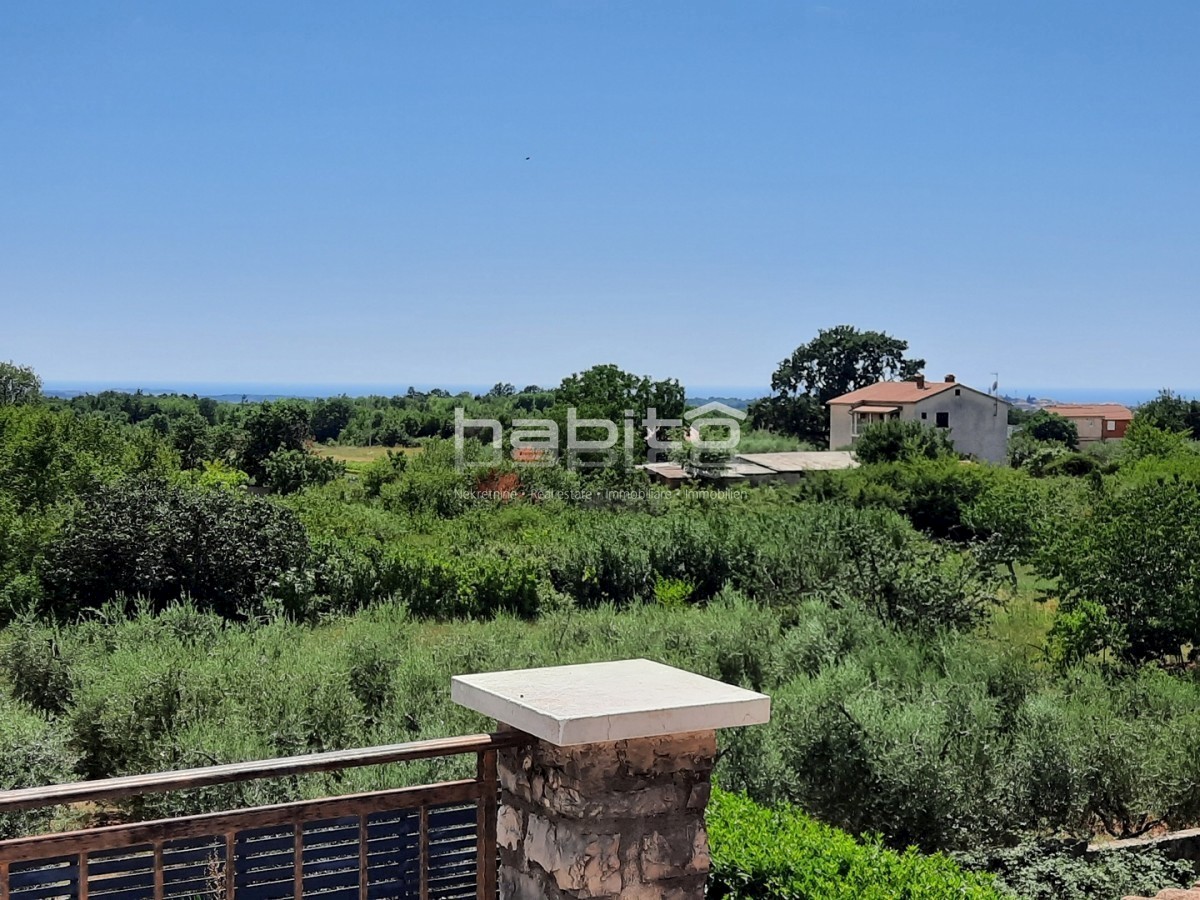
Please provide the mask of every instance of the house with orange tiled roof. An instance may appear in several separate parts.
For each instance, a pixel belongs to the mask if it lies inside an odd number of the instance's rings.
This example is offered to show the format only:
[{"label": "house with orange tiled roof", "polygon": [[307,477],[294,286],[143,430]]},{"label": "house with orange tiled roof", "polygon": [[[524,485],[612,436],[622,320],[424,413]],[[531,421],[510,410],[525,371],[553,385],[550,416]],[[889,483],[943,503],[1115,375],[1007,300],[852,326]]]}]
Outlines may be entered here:
[{"label": "house with orange tiled roof", "polygon": [[1133,412],[1125,406],[1115,403],[1100,403],[1098,404],[1058,404],[1042,407],[1045,411],[1067,418],[1076,424],[1080,443],[1083,444],[1123,438],[1133,418]]},{"label": "house with orange tiled roof", "polygon": [[957,381],[954,375],[947,375],[943,382],[931,382],[921,376],[905,381],[883,381],[828,400],[830,415],[830,449],[851,448],[864,429],[872,424],[891,419],[920,421],[930,427],[947,429],[957,451],[982,460],[1001,462],[1006,459],[1008,434],[1007,417],[1009,404],[999,397],[979,391]]}]

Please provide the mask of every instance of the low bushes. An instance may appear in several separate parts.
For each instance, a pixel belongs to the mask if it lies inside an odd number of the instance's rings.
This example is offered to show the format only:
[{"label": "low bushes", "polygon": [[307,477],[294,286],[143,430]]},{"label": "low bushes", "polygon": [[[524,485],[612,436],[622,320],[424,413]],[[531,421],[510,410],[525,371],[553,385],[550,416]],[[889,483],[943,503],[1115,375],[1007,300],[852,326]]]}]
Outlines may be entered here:
[{"label": "low bushes", "polygon": [[1030,842],[1015,847],[954,857],[969,868],[984,869],[995,876],[997,886],[1023,900],[1093,900],[1138,894],[1152,897],[1165,887],[1189,887],[1196,879],[1192,864],[1186,861],[1171,860],[1158,851],[1103,851],[1090,856],[1084,853],[1084,846],[1050,842],[1043,845]]},{"label": "low bushes", "polygon": [[[75,757],[68,749],[65,736],[44,717],[23,705],[0,696],[0,791],[37,785],[57,783],[72,779]],[[16,837],[46,829],[54,810],[44,810],[0,814],[0,839]]]},{"label": "low bushes", "polygon": [[[1027,834],[1090,834],[1099,827],[1126,836],[1160,821],[1183,828],[1200,817],[1200,763],[1190,749],[1200,724],[1200,683],[1157,671],[1115,681],[1087,665],[1062,674],[970,635],[900,632],[857,603],[838,608],[818,599],[773,609],[726,589],[703,607],[642,604],[620,612],[609,604],[590,611],[566,606],[533,622],[502,613],[485,621],[424,624],[402,604],[385,603],[316,628],[282,618],[235,624],[183,604],[155,614],[148,606],[129,619],[115,607],[91,621],[58,629],[28,623],[0,632],[0,695],[20,698],[20,709],[35,707],[80,761],[77,772],[95,777],[478,731],[488,725],[448,700],[450,676],[470,672],[644,657],[766,692],[774,698],[771,724],[723,733],[719,782],[765,803],[792,803],[851,833],[879,833],[891,847],[947,851],[1011,843]],[[262,795],[264,801],[291,799],[309,788],[284,785]],[[204,810],[202,797],[181,809]]]},{"label": "low bushes", "polygon": [[954,862],[943,855],[923,855],[911,848],[902,852],[886,849],[877,838],[859,842],[844,832],[819,823],[790,806],[761,807],[744,796],[715,790],[707,814],[712,865],[708,897],[744,900],[943,900],[1000,900],[1004,895],[994,887],[989,876],[964,871]]}]

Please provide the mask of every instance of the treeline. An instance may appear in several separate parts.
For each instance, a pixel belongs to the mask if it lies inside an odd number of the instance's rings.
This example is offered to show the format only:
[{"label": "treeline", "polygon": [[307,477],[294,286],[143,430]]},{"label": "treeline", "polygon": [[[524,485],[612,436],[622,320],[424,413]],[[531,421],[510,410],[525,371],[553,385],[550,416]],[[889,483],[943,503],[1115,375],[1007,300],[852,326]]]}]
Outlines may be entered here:
[{"label": "treeline", "polygon": [[505,393],[512,385],[499,385],[487,394],[461,393],[454,395],[438,388],[425,393],[410,389],[405,395],[307,399],[293,398],[253,403],[222,402],[194,395],[129,393],[108,391],[51,402],[84,413],[93,413],[118,422],[143,426],[170,437],[182,449],[197,445],[194,457],[210,452],[224,456],[237,442],[237,432],[245,428],[247,419],[263,408],[280,408],[303,429],[304,439],[321,443],[337,443],[366,446],[416,446],[419,439],[436,437],[447,438],[454,436],[455,407],[463,407],[468,417],[510,419],[540,412],[554,405],[554,392],[531,385],[521,392]]}]

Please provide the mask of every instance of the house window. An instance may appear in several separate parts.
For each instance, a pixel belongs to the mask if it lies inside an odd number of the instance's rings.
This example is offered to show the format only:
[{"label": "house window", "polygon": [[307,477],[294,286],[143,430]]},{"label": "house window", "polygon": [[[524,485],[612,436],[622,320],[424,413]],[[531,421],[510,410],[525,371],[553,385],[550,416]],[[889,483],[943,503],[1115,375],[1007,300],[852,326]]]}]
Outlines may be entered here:
[{"label": "house window", "polygon": [[956,388],[954,392],[956,397],[961,395],[961,389]]},{"label": "house window", "polygon": [[927,412],[922,412],[921,415],[921,419],[926,421],[927,417]]},{"label": "house window", "polygon": [[1106,430],[1113,433],[1116,429],[1116,422],[1112,420],[1106,421]]},{"label": "house window", "polygon": [[949,428],[949,416],[948,412],[938,412],[936,415],[936,427],[941,428]]},{"label": "house window", "polygon": [[868,426],[891,419],[898,418],[898,413],[853,412],[852,413],[852,437],[858,437]]}]

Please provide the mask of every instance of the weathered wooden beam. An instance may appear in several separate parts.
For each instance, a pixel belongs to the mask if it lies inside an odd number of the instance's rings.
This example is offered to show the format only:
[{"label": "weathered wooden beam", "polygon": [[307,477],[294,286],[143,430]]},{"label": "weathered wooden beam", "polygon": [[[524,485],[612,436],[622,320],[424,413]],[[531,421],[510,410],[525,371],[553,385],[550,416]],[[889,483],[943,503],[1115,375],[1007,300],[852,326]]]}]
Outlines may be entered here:
[{"label": "weathered wooden beam", "polygon": [[117,799],[141,794],[182,790],[214,785],[424,759],[435,757],[483,752],[520,743],[521,735],[510,732],[481,734],[337,751],[109,779],[21,789],[0,792],[0,813],[63,804]]}]

